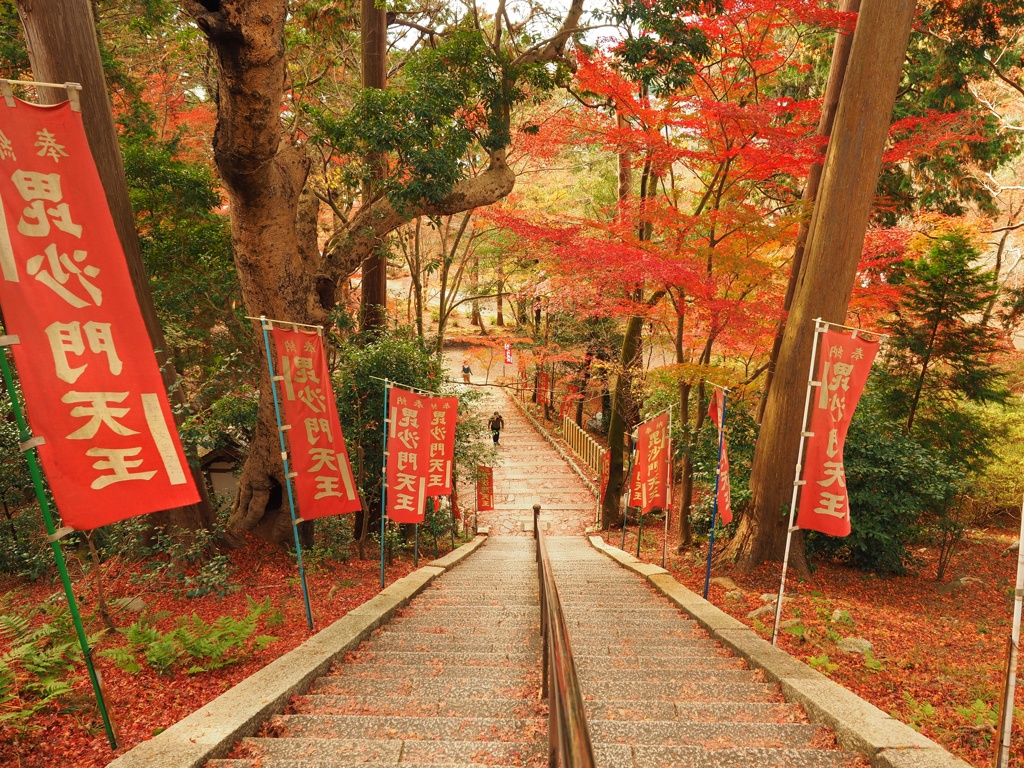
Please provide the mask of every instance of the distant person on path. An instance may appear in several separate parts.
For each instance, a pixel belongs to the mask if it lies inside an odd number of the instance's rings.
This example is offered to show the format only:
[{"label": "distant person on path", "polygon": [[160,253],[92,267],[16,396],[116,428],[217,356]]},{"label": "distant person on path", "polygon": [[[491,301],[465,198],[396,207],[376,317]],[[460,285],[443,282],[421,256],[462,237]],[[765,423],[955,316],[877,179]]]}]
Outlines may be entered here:
[{"label": "distant person on path", "polygon": [[488,426],[492,433],[493,441],[495,446],[499,445],[500,432],[504,426],[504,422],[503,417],[496,410],[488,422]]},{"label": "distant person on path", "polygon": [[469,384],[472,371],[468,359],[464,359],[462,364],[462,368],[461,370],[462,374],[463,382]]}]

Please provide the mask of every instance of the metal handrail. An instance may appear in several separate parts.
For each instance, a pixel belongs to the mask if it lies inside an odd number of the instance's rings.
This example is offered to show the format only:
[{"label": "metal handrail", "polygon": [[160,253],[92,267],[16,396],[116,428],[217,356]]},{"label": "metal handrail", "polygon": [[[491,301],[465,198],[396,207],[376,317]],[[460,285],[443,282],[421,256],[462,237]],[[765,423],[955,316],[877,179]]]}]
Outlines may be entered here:
[{"label": "metal handrail", "polygon": [[541,612],[541,630],[543,641],[543,672],[542,693],[549,701],[549,768],[593,768],[596,764],[583,705],[583,698],[576,671],[564,616],[560,602],[544,535],[539,526],[540,504],[533,505],[534,518],[534,535],[536,540]]}]

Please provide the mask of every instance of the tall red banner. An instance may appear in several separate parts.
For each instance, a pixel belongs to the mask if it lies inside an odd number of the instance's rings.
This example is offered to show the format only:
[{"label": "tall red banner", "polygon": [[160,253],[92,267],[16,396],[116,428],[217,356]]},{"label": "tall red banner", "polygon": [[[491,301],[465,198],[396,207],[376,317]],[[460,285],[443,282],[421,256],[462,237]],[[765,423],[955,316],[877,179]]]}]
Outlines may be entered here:
[{"label": "tall red banner", "polygon": [[290,449],[291,468],[296,474],[295,481],[299,515],[305,520],[358,511],[361,507],[338,415],[321,336],[317,331],[274,326],[270,331],[276,350],[284,423],[291,427],[287,432]]},{"label": "tall red banner", "polygon": [[426,469],[427,475],[426,496],[446,496],[452,494],[452,483],[454,459],[454,450],[458,401],[457,397],[428,397],[427,402],[429,410],[427,426],[427,460]]},{"label": "tall red banner", "polygon": [[550,403],[550,374],[543,372],[539,372],[537,379],[537,400],[538,404]]},{"label": "tall red banner", "polygon": [[604,450],[601,457],[600,498],[603,501],[609,483],[610,475],[611,455],[609,450]]},{"label": "tall red banner", "polygon": [[727,443],[724,433],[724,425],[723,412],[725,408],[725,391],[716,387],[714,393],[709,404],[708,414],[712,421],[717,427],[721,449],[718,470],[717,495],[717,508],[718,514],[724,524],[729,524],[733,519],[731,507],[731,489]]},{"label": "tall red banner", "polygon": [[477,511],[494,511],[493,482],[493,472],[492,468],[483,466],[477,466]]},{"label": "tall red banner", "polygon": [[560,404],[559,414],[559,418],[564,418],[570,414],[570,412],[580,398],[578,385],[567,385],[566,392]]},{"label": "tall red banner", "polygon": [[504,360],[505,364],[512,364],[513,360],[512,349],[511,344],[507,343],[504,346]]},{"label": "tall red banner", "polygon": [[850,532],[850,514],[843,458],[844,443],[854,411],[863,390],[879,345],[879,341],[869,341],[838,331],[827,330],[821,335],[816,381],[820,382],[816,393],[812,393],[811,412],[803,469],[803,481],[796,524],[799,528],[819,531],[834,536],[847,536]]},{"label": "tall red banner", "polygon": [[33,433],[45,441],[37,449],[64,524],[78,530],[88,530],[129,517],[197,502],[199,497],[179,440],[154,352],[136,298],[122,250],[88,144],[80,115],[67,103],[50,107],[0,99],[0,296],[7,332],[21,340],[12,346]]},{"label": "tall red banner", "polygon": [[667,412],[641,424],[638,429],[638,436],[633,485],[634,490],[630,502],[631,506],[639,507],[642,513],[646,513],[656,508],[663,508],[667,505],[668,453],[668,429],[669,421]]},{"label": "tall red banner", "polygon": [[391,520],[401,523],[417,523],[424,520],[427,482],[429,422],[430,418],[429,398],[399,387],[390,387],[389,410],[386,446],[386,513]]}]

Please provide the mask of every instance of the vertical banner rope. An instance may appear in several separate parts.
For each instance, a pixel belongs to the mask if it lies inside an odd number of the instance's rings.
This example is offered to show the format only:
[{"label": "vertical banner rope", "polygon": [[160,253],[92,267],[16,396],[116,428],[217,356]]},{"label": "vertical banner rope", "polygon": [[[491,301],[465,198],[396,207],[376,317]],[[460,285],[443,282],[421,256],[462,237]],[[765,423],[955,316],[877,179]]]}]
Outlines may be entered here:
[{"label": "vertical banner rope", "polygon": [[1010,752],[1013,718],[1021,623],[1024,604],[1024,507],[1022,507],[1022,514],[1020,536],[1018,540],[1018,557],[1012,628],[1007,651],[1004,687],[995,749],[996,755],[996,768],[1007,768],[1010,764]]},{"label": "vertical banner rope", "polygon": [[[33,438],[29,430],[14,384],[12,372],[7,357],[6,344],[0,347],[0,368],[11,402],[23,451],[26,456],[37,499],[43,516],[48,537],[56,562],[67,601],[90,680],[111,749],[117,750],[118,746],[112,723],[107,710],[99,678],[94,666],[90,649],[76,601],[60,543],[60,535],[56,530],[45,490],[35,447],[27,448]],[[9,344],[13,338],[8,336],[6,340]]]},{"label": "vertical banner rope", "polygon": [[281,412],[276,383],[281,377],[276,376],[270,342],[269,333],[272,323],[267,320],[265,316],[261,316],[260,320],[264,339],[266,355],[275,410],[275,414],[288,501],[292,527],[297,556],[297,561],[308,629],[312,631],[314,627],[308,588],[304,567],[301,545],[298,530],[299,521],[297,517],[294,498],[288,452],[286,448],[284,435],[285,427],[282,422]]},{"label": "vertical banner rope", "polygon": [[718,464],[716,474],[712,513],[709,540],[709,545],[703,594],[704,599],[708,598],[712,564],[715,530],[718,514],[720,484],[721,484],[724,435],[724,427],[726,415],[726,401],[728,389],[723,387],[722,391],[718,449]]},{"label": "vertical banner rope", "polygon": [[384,379],[384,406],[383,441],[381,480],[380,562],[380,588],[384,590],[385,584],[385,535],[387,519],[386,507],[387,499],[387,476],[388,440],[390,423],[389,406],[391,384],[389,380]]},{"label": "vertical banner rope", "polygon": [[815,364],[821,336],[828,328],[828,323],[823,323],[821,318],[816,318],[808,378],[799,444],[798,455],[795,470],[784,557],[771,643],[774,647],[777,642],[793,531],[797,530],[794,525],[799,491],[803,483],[801,478],[806,440],[808,436],[807,425],[810,408],[812,390],[815,385],[821,386],[821,382],[814,382]]}]

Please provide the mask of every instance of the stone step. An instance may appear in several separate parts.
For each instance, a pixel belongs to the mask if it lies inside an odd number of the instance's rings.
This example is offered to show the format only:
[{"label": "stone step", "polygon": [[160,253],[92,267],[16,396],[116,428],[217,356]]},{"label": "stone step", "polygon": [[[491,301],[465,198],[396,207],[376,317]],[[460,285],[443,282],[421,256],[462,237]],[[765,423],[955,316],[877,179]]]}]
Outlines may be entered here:
[{"label": "stone step", "polygon": [[799,722],[803,719],[803,710],[797,705],[782,703],[723,702],[681,702],[640,700],[630,701],[586,701],[585,706],[588,722],[609,721],[621,722],[640,720],[676,720],[693,723],[702,722]]},{"label": "stone step", "polygon": [[[342,759],[328,759],[312,760],[304,757],[294,758],[262,758],[236,758],[209,760],[205,765],[211,768],[401,768],[412,764],[408,762],[346,762]],[[518,768],[518,766],[480,763],[430,763],[430,768]]]},{"label": "stone step", "polygon": [[607,700],[631,700],[726,702],[773,702],[781,700],[781,694],[775,685],[751,682],[702,682],[662,684],[655,686],[641,682],[613,681],[594,681],[582,686],[585,699],[598,701]]},{"label": "stone step", "polygon": [[589,724],[591,735],[594,742],[627,743],[648,746],[695,746],[710,750],[725,748],[763,748],[782,749],[786,748],[805,749],[815,741],[827,736],[827,729],[820,726],[800,723],[755,723],[741,722],[719,723],[690,723],[678,721],[617,722],[613,721],[595,721]]},{"label": "stone step", "polygon": [[469,667],[458,664],[433,664],[417,665],[381,664],[372,662],[366,663],[345,663],[337,666],[332,670],[334,678],[384,679],[429,679],[438,681],[465,678],[480,680],[508,680],[512,678],[522,678],[528,673],[523,670],[539,672],[539,660],[528,666],[481,666]]},{"label": "stone step", "polygon": [[292,706],[295,712],[307,714],[364,715],[387,716],[436,717],[530,718],[536,716],[540,710],[540,700],[536,698],[525,699],[495,698],[485,700],[444,697],[404,697],[392,695],[376,696],[348,696],[307,694],[293,698]]},{"label": "stone step", "polygon": [[[540,683],[538,669],[536,682],[463,678],[434,679],[430,678],[397,680],[384,678],[378,679],[327,676],[317,679],[309,692],[315,694],[362,696],[385,696],[443,698],[487,699],[530,698],[536,696]],[[622,685],[619,683],[595,683],[594,686],[609,685]],[[628,694],[614,698],[632,698]],[[701,697],[708,701],[716,699]],[[731,700],[724,697],[716,700]]]},{"label": "stone step", "polygon": [[[541,653],[541,645],[539,637],[513,641],[505,640],[490,640],[482,636],[474,640],[446,639],[442,643],[436,635],[425,635],[421,633],[392,633],[375,641],[372,647],[377,650],[426,652],[441,651],[455,653],[501,653],[516,652],[527,653],[533,651]],[[601,646],[604,652],[608,652],[608,646]]]},{"label": "stone step", "polygon": [[344,764],[348,765],[370,762],[393,763],[478,763],[492,764],[499,763],[523,764],[539,759],[546,754],[547,743],[469,741],[455,740],[404,740],[398,739],[376,740],[357,739],[259,738],[246,738],[240,743],[244,756],[263,759],[265,766],[268,760],[293,759],[297,755],[302,756],[306,766]]},{"label": "stone step", "polygon": [[438,652],[388,651],[371,648],[355,652],[351,659],[346,658],[346,664],[350,660],[354,663],[372,663],[382,665],[420,666],[437,664],[475,668],[496,666],[533,666],[539,663],[540,656],[535,653],[455,653],[442,651]]},{"label": "stone step", "polygon": [[[745,661],[740,658],[721,655],[709,656],[705,654],[675,658],[671,657],[649,658],[637,656],[629,656],[618,658],[610,656],[582,656],[574,654],[576,665],[581,674],[592,675],[594,679],[607,673],[614,672],[619,673],[645,671],[659,679],[670,677],[682,678],[697,670],[749,670]],[[593,661],[600,658],[606,661]]]},{"label": "stone step", "polygon": [[604,768],[840,768],[864,764],[854,762],[851,757],[837,750],[748,748],[707,750],[699,747],[660,747],[595,744],[594,749],[597,763]]},{"label": "stone step", "polygon": [[670,670],[578,668],[578,675],[585,691],[590,683],[616,682],[631,683],[657,688],[679,684],[686,685],[694,683],[738,683],[759,682],[760,678],[758,673],[746,668],[728,668],[722,669],[702,667],[688,670]]},{"label": "stone step", "polygon": [[[529,720],[509,718],[455,717],[423,717],[326,715],[283,715],[271,721],[267,728],[268,734],[281,738],[353,739],[449,740],[502,742],[535,742],[546,733],[547,719],[538,717]],[[688,744],[694,742],[677,742]]]}]

